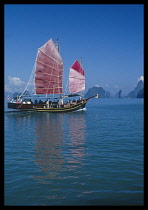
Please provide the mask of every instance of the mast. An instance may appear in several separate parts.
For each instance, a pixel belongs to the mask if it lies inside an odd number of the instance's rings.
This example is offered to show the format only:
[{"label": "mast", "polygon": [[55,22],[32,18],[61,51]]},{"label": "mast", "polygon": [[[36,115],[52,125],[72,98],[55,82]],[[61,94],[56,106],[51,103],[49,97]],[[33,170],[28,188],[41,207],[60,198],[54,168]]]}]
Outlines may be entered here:
[{"label": "mast", "polygon": [[59,41],[57,37],[56,46],[57,50],[60,54],[60,50]]},{"label": "mast", "polygon": [[80,58],[80,64],[82,68],[82,58]]},{"label": "mast", "polygon": [[[82,68],[82,58],[80,58],[80,64]],[[82,92],[84,91],[81,91],[80,94],[82,97]]]}]

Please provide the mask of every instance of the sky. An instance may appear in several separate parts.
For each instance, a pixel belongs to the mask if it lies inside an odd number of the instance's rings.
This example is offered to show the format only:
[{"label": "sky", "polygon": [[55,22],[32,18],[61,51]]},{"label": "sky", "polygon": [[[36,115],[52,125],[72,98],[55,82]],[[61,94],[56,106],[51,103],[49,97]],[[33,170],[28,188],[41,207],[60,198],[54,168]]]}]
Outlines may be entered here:
[{"label": "sky", "polygon": [[93,86],[100,86],[114,94],[118,92],[121,89],[123,93],[127,94],[135,88],[140,78],[143,79],[144,69],[144,6],[140,4],[69,4],[4,4],[4,65],[5,91],[12,92],[21,92],[28,81],[34,66],[37,53],[37,49],[44,45],[51,37],[55,43],[58,37],[60,44],[60,51],[64,64],[64,84],[67,83],[70,67],[76,59],[80,60],[82,57],[82,64],[85,71],[86,79],[86,91]]}]

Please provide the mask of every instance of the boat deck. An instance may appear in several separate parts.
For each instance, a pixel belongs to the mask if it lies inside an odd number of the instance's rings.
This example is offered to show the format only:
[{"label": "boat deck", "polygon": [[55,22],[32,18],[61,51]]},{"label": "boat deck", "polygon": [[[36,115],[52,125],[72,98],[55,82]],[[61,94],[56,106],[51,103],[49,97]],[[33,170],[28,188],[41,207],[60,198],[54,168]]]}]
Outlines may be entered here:
[{"label": "boat deck", "polygon": [[69,112],[74,111],[85,108],[85,106],[87,102],[87,100],[83,100],[85,101],[81,101],[80,103],[74,104],[70,104],[70,106],[64,106],[61,108],[52,108],[54,107],[50,108],[45,107],[43,108],[37,108],[39,107],[35,108],[36,111],[45,112]]}]

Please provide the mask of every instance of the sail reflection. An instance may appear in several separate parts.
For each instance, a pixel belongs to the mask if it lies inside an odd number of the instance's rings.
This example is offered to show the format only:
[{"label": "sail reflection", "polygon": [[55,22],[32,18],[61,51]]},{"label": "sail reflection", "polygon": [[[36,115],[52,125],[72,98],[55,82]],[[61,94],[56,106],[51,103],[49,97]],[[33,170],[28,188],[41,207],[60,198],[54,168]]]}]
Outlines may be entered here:
[{"label": "sail reflection", "polygon": [[68,156],[66,152],[66,158],[68,163],[68,167],[72,169],[73,167],[73,169],[77,167],[81,167],[81,166],[83,163],[83,159],[86,154],[84,145],[86,137],[86,126],[85,117],[85,113],[77,113],[75,114],[71,114],[69,118],[69,128],[68,126],[69,134],[68,142],[69,146],[69,151]]},{"label": "sail reflection", "polygon": [[86,129],[85,114],[83,113],[58,114],[41,113],[40,112],[41,116],[36,119],[35,126],[36,143],[35,152],[35,162],[39,168],[41,173],[43,171],[43,177],[39,172],[39,176],[33,176],[34,178],[43,183],[49,182],[52,179],[66,179],[68,174],[65,172],[71,170],[76,170],[81,167],[84,163],[83,162],[86,154],[84,145],[86,137]]},{"label": "sail reflection", "polygon": [[[54,179],[58,175],[60,171],[62,171],[63,166],[62,166],[64,162],[62,156],[62,141],[63,137],[62,126],[62,115],[45,113],[41,113],[41,115],[36,121],[35,131],[36,137],[35,159],[36,164],[37,164],[42,172],[46,172],[46,176],[42,177],[50,179],[48,178]],[[38,178],[40,180],[41,177],[34,176],[34,178]]]}]

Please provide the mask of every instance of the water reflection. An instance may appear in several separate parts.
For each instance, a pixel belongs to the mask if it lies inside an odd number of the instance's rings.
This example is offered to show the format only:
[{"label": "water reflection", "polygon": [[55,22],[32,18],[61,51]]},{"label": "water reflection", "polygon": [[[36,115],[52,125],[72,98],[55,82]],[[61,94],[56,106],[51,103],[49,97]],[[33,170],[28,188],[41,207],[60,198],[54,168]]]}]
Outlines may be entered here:
[{"label": "water reflection", "polygon": [[84,157],[86,155],[84,147],[86,136],[86,131],[85,114],[80,113],[62,114],[57,114],[41,113],[42,115],[36,120],[35,125],[36,144],[35,151],[35,163],[39,166],[40,172],[44,172],[43,176],[39,175],[40,176],[32,176],[37,180],[45,183],[50,181],[52,179],[66,179],[68,175],[66,171],[72,170],[76,170],[82,166]]},{"label": "water reflection", "polygon": [[[15,122],[11,124],[14,126],[14,131],[17,130],[14,134],[14,136],[17,131],[17,143],[22,142],[23,148],[27,154],[33,154],[32,159],[37,167],[32,173],[32,177],[39,182],[45,183],[45,184],[50,182],[50,180],[57,179],[64,180],[62,179],[67,179],[68,176],[74,176],[74,174],[69,174],[70,171],[75,171],[77,174],[80,171],[85,159],[86,153],[86,143],[85,145],[86,137],[86,113],[82,112],[75,113],[59,114],[24,112],[8,113],[6,116],[11,118]],[[30,145],[32,147],[26,147]]]},{"label": "water reflection", "polygon": [[[36,163],[39,167],[41,172],[46,172],[46,177],[44,178],[52,179],[56,178],[56,176],[60,173],[58,172],[63,170],[62,166],[64,162],[63,160],[61,150],[62,152],[62,141],[63,137],[62,126],[63,118],[62,120],[62,115],[45,113],[40,113],[42,114],[37,120],[36,118],[35,127],[36,142],[35,153],[35,161]],[[34,178],[39,178],[36,176],[34,176]]]},{"label": "water reflection", "polygon": [[66,153],[65,155],[68,165],[69,168],[81,167],[81,164],[83,164],[83,159],[86,154],[85,153],[85,149],[84,145],[86,137],[86,126],[85,117],[85,113],[77,113],[75,114],[71,114],[68,119],[68,139],[67,137],[68,142],[67,143],[69,146],[68,151],[69,149],[69,153]]}]

